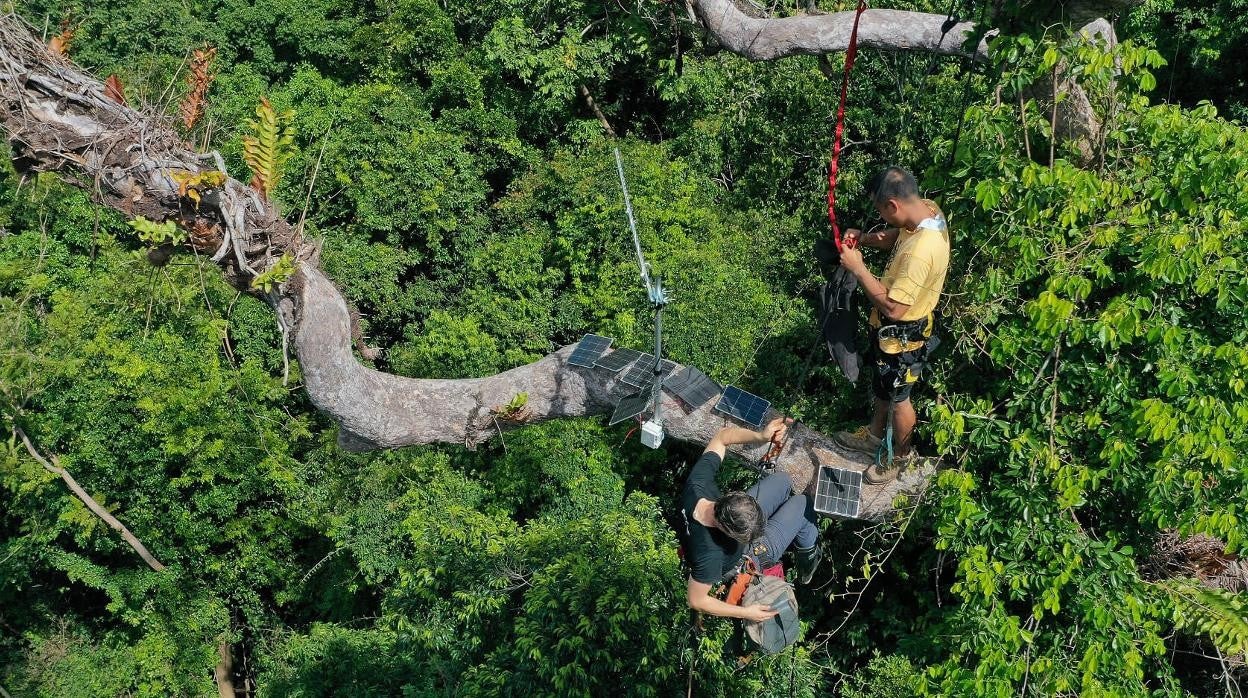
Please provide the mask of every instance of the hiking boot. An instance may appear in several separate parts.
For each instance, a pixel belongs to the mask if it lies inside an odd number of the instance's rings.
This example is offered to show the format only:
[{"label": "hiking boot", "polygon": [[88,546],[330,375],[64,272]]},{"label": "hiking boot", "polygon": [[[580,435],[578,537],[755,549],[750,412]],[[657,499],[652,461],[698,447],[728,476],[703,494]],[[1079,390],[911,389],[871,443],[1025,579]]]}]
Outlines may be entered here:
[{"label": "hiking boot", "polygon": [[882,438],[872,435],[866,425],[853,432],[836,432],[833,436],[834,441],[839,445],[846,448],[874,455],[881,445]]},{"label": "hiking boot", "polygon": [[883,464],[873,463],[863,473],[863,478],[868,484],[878,485],[888,483],[896,479],[902,471],[922,464],[924,459],[912,450],[909,454],[902,456],[895,456],[890,464]]},{"label": "hiking boot", "polygon": [[810,583],[816,570],[822,559],[822,548],[817,544],[809,549],[805,549],[795,548],[795,555],[797,563],[797,582],[801,585],[806,585]]}]

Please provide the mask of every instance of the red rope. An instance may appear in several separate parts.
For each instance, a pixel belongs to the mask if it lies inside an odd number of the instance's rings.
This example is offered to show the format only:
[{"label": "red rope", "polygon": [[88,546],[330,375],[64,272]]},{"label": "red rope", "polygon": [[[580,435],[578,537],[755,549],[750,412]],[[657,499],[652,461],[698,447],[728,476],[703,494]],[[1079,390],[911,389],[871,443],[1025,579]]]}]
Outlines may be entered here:
[{"label": "red rope", "polygon": [[835,191],[844,125],[845,109],[850,75],[855,61],[857,50],[857,36],[860,18],[867,7],[865,0],[859,0],[846,54],[833,148],[828,171],[828,215],[837,251],[842,250],[842,239],[835,212]]}]

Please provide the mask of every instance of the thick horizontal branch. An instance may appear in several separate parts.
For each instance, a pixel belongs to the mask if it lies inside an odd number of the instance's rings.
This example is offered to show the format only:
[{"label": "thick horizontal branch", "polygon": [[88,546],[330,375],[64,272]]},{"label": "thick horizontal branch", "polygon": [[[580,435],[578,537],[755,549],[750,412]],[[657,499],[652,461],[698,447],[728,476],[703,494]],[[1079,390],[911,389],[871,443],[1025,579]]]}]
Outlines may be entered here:
[{"label": "thick horizontal branch", "polygon": [[[575,366],[567,363],[573,347],[566,347],[535,362],[492,376],[474,379],[417,379],[388,374],[362,366],[351,353],[349,316],[342,297],[319,271],[305,267],[301,274],[297,345],[308,393],[317,406],[341,425],[340,444],[351,450],[363,450],[432,443],[459,443],[472,448],[495,437],[499,431],[550,419],[608,415],[620,398],[636,390],[620,382],[619,375],[602,369]],[[861,471],[871,463],[866,455],[844,451],[828,437],[799,423],[794,425],[776,466],[792,475],[795,490],[806,490],[820,465]],[[706,443],[731,420],[713,411],[714,399],[694,409],[665,392],[662,408],[667,438],[698,444]],[[932,470],[913,470],[888,486],[864,486],[861,517],[878,518],[890,511],[896,494],[921,490]],[[527,393],[526,418],[513,422],[498,419],[498,413],[520,393]],[[757,462],[769,448],[733,446],[734,455]],[[781,416],[773,409],[765,419]]]},{"label": "thick horizontal branch", "polygon": [[50,460],[39,453],[21,427],[14,427],[15,433],[19,436],[28,452],[45,470],[60,477],[79,500],[97,517],[106,523],[109,527],[118,532],[130,547],[156,572],[164,571],[165,566],[156,559],[136,536],[83,489],[69,472],[61,467],[57,456],[52,453]]},{"label": "thick horizontal branch", "polygon": [[[689,0],[696,15],[710,33],[728,50],[753,60],[770,60],[797,55],[816,55],[841,52],[847,49],[855,15],[854,11],[773,18],[753,16],[744,12],[735,0]],[[860,46],[883,51],[914,51],[951,55],[969,55],[980,61],[988,57],[988,43],[994,31],[987,27],[982,28],[984,36],[972,47],[965,46],[977,29],[972,22],[938,14],[882,9],[867,9],[861,17],[858,40]],[[1084,0],[1080,2],[1055,3],[1047,18],[1036,18],[1046,24],[1061,23],[1073,28],[1083,27],[1098,18],[1112,15],[1128,8],[1140,0]]]},{"label": "thick horizontal branch", "polygon": [[[816,55],[841,52],[847,49],[855,15],[854,11],[778,18],[757,18],[746,14],[731,0],[691,0],[696,14],[711,34],[730,51],[754,60],[771,60],[796,55]],[[972,53],[963,46],[974,31],[974,23],[951,21],[946,15],[870,8],[863,13],[858,32],[859,46],[889,51],[917,51],[950,55],[973,55],[979,59],[987,58],[987,39],[982,39]]]},{"label": "thick horizontal branch", "polygon": [[[690,0],[699,19],[710,33],[728,50],[752,60],[772,60],[795,55],[820,55],[847,50],[855,16],[855,11],[774,18],[747,15],[733,0]],[[963,55],[981,61],[989,57],[989,42],[996,31],[985,27],[977,29],[973,22],[953,20],[946,15],[870,8],[862,14],[858,36],[859,46],[887,51],[914,51],[947,55]],[[1062,78],[1056,88],[1065,97],[1056,102],[1055,125],[1058,136],[1075,143],[1080,164],[1087,165],[1093,161],[1101,124],[1083,87],[1073,79]],[[1112,26],[1098,14],[1129,7],[1135,0],[1092,0],[1065,4],[1057,10],[1053,21],[1064,21],[1081,28],[1073,34],[1077,40],[1097,40],[1111,46],[1117,41]],[[1036,97],[1046,111],[1054,106],[1054,85],[1049,81],[1041,81],[1027,90],[1028,97]],[[966,43],[981,30],[982,36],[972,50]]]}]

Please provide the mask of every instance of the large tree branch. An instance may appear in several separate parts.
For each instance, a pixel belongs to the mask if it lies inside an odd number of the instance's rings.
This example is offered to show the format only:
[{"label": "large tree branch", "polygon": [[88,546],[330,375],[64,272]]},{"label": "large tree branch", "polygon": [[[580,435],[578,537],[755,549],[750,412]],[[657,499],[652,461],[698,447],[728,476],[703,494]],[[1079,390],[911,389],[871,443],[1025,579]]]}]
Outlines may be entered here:
[{"label": "large tree branch", "polygon": [[[827,14],[814,14],[775,18],[748,15],[735,0],[689,0],[696,15],[710,33],[728,50],[753,60],[771,60],[796,55],[816,55],[839,52],[847,49],[855,12],[849,11]],[[863,13],[859,28],[858,41],[861,46],[885,51],[916,51],[949,55],[971,55],[979,61],[987,58],[989,32],[970,50],[965,45],[976,29],[972,22],[937,14],[870,8]],[[1084,0],[1052,4],[1047,15],[1048,22],[1059,22],[1072,27],[1081,27],[1098,19],[1127,9],[1140,0]]]},{"label": "large tree branch", "polygon": [[[242,214],[239,222],[223,233],[242,240],[243,256],[226,253],[219,258],[224,274],[238,287],[247,288],[251,275],[245,267],[263,269],[286,250],[300,258],[301,270],[276,293],[263,296],[294,330],[294,339],[308,394],[317,407],[341,425],[339,440],[346,449],[362,450],[434,443],[459,443],[471,448],[494,437],[500,429],[553,418],[594,416],[609,413],[622,391],[614,373],[568,365],[570,347],[498,375],[466,380],[412,379],[363,367],[352,351],[352,320],[344,297],[319,270],[313,245],[301,245],[288,224],[240,183],[231,179],[220,193],[221,203],[215,210],[191,210],[168,175],[172,170],[198,170],[201,163],[218,159],[193,153],[179,138],[167,118],[141,114],[103,98],[103,85],[44,48],[14,16],[0,17],[0,124],[8,132],[17,164],[24,169],[56,172],[87,189],[97,200],[128,215],[141,213],[154,220],[176,219],[189,227],[223,226],[222,210]],[[807,489],[821,465],[862,471],[869,463],[865,455],[841,451],[828,437],[797,424],[777,466],[792,475],[797,490]],[[713,401],[691,410],[669,395],[664,397],[665,426],[670,439],[705,444],[727,420],[711,412]],[[863,488],[860,513],[861,518],[881,518],[890,512],[896,494],[923,488],[932,472],[930,468],[911,471],[892,484]],[[508,423],[493,412],[521,392],[528,394],[525,419]],[[206,250],[227,247],[221,236],[191,240]],[[742,458],[759,459],[766,447],[735,449]]]},{"label": "large tree branch", "polygon": [[50,455],[50,460],[39,453],[23,430],[15,425],[14,432],[20,438],[29,454],[47,471],[60,477],[79,500],[96,516],[121,535],[127,543],[153,570],[159,572],[165,569],[164,565],[154,558],[141,541],[126,527],[83,489],[69,472],[60,466],[58,457],[54,454]]},{"label": "large tree branch", "polygon": [[[752,60],[771,60],[796,55],[819,55],[847,50],[855,13],[851,11],[822,15],[805,15],[781,18],[760,18],[747,15],[731,0],[691,0],[696,14],[711,34],[728,50]],[[874,9],[863,12],[857,40],[860,46],[889,51],[918,51],[954,55],[966,55],[963,45],[974,30],[973,22],[950,22],[945,15],[893,10]],[[987,39],[982,39],[973,53],[977,59],[987,59]]]},{"label": "large tree branch", "polygon": [[[618,375],[602,369],[578,367],[567,363],[572,347],[566,347],[537,361],[496,375],[475,379],[415,379],[385,373],[362,366],[351,353],[346,303],[320,271],[305,266],[298,284],[299,317],[296,344],[309,395],[317,406],[341,425],[340,444],[349,449],[391,448],[420,443],[451,442],[473,447],[495,437],[499,426],[494,415],[518,394],[527,393],[526,411],[531,416],[519,422],[501,424],[506,428],[558,418],[609,414],[618,399],[635,390],[620,383]],[[777,465],[793,477],[795,490],[806,490],[820,465],[861,470],[870,463],[863,455],[847,452],[835,445],[831,439],[800,424],[795,425]],[[714,399],[694,409],[664,392],[663,411],[667,438],[702,444],[730,421],[713,411]],[[875,518],[892,508],[892,498],[902,491],[915,490],[930,474],[930,470],[914,471],[893,485],[863,489],[864,516]],[[765,446],[732,448],[738,457],[758,461],[769,448]],[[780,415],[772,409],[766,420]]]}]

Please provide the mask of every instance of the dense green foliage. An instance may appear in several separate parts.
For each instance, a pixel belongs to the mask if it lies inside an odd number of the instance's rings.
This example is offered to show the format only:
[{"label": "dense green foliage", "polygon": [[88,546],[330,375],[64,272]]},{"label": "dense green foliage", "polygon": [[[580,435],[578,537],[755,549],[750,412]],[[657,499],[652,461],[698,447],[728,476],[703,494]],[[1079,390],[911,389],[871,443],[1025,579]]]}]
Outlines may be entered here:
[{"label": "dense green foliage", "polygon": [[[1245,651],[1244,597],[1144,572],[1159,533],[1209,534],[1242,552],[1248,532],[1248,416],[1247,133],[1217,113],[1244,114],[1248,93],[1220,74],[1243,48],[1237,0],[1226,0],[1197,27],[1193,2],[1148,2],[1120,24],[1129,41],[1110,55],[1023,30],[996,39],[994,63],[970,73],[970,106],[954,153],[965,70],[959,60],[863,52],[851,92],[842,217],[869,222],[861,183],[886,161],[911,166],[951,217],[955,248],[942,353],[919,397],[921,447],[946,462],[931,491],[880,525],[825,521],[828,557],[815,590],[799,591],[806,636],[795,651],[733,670],[741,645],[726,620],[692,630],[670,519],[692,447],[649,452],[597,419],[528,426],[473,453],[453,446],[351,456],[334,446],[335,430],[302,396],[297,364],[284,387],[280,335],[269,309],[223,284],[211,263],[185,254],[156,270],[142,252],[159,230],[127,222],[56,180],[0,169],[0,411],[61,462],[169,567],[157,574],[13,441],[0,455],[0,685],[15,696],[212,695],[218,642],[232,645],[239,682],[261,695],[683,695],[690,683],[698,695],[1209,696],[1223,690],[1222,666],[1203,655]],[[96,2],[21,0],[16,9],[37,25],[70,16],[79,26],[69,55],[98,74],[119,73],[133,101],[175,112],[184,53],[207,42],[220,49],[206,117],[192,136],[222,150],[231,173],[245,173],[243,137],[262,97],[293,117],[293,148],[271,195],[285,213],[307,211],[307,232],[324,240],[324,267],[362,311],[370,340],[388,348],[378,367],[416,377],[472,377],[519,365],[593,330],[640,348],[650,333],[606,136],[579,92],[584,85],[619,133],[646,251],[673,291],[665,342],[673,357],[765,395],[822,431],[858,423],[867,401],[817,356],[811,378],[801,375],[816,336],[810,297],[820,273],[808,250],[825,232],[823,176],[837,89],[811,57],[758,65],[716,49],[675,5],[487,0]],[[1050,164],[1050,114],[1016,94],[1060,65],[1080,78],[1105,118],[1103,145],[1088,168],[1062,143]],[[750,482],[748,470],[725,468],[732,485]]]}]

